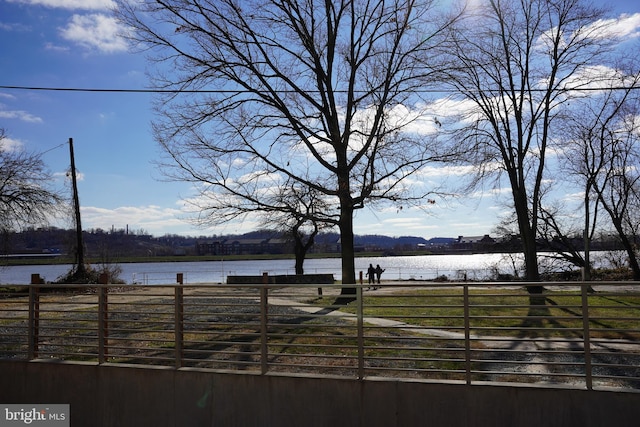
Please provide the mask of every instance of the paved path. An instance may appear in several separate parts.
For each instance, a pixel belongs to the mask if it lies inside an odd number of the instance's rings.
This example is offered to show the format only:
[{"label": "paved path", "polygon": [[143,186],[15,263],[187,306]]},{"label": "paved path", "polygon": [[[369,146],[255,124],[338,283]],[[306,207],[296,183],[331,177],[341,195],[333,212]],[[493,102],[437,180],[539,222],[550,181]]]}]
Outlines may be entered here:
[{"label": "paved path", "polygon": [[[533,337],[526,339],[514,339],[508,336],[495,336],[470,334],[469,338],[480,343],[484,347],[490,349],[509,349],[522,352],[532,352],[558,350],[583,350],[585,341],[581,338]],[[393,328],[411,333],[434,337],[465,340],[464,332],[459,332],[436,328],[418,328],[414,325],[391,319],[367,316],[362,318],[365,324],[383,327]],[[285,297],[269,296],[269,304],[290,307],[308,314],[333,316],[357,323],[357,314],[341,311],[338,306],[332,310],[322,307],[297,301],[291,297]],[[590,343],[592,351],[625,351],[636,352],[640,349],[637,343],[622,339],[599,339]],[[409,291],[413,288],[420,287],[419,283],[407,286],[407,282],[383,282],[384,286],[375,290],[369,290],[365,287],[363,291],[365,295],[369,293],[382,294],[392,294],[402,291]],[[520,287],[515,285],[509,289],[516,289]],[[336,288],[336,296],[340,288]],[[500,289],[506,289],[502,285]],[[484,285],[483,290],[488,288]]]}]

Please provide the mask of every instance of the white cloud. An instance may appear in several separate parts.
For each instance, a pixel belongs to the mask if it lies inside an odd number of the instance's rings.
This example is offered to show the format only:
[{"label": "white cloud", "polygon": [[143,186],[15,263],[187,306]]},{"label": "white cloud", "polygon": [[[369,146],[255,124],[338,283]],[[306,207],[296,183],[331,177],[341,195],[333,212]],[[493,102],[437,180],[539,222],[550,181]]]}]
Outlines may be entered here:
[{"label": "white cloud", "polygon": [[622,40],[640,37],[640,13],[633,14],[622,14],[619,18],[604,20],[595,21],[591,26],[585,28],[583,32],[591,38],[614,38]]},{"label": "white cloud", "polygon": [[471,100],[466,98],[464,99],[454,99],[449,97],[445,97],[436,100],[429,105],[429,111],[437,118],[443,118],[456,117],[461,115],[465,116],[477,110],[476,104]]},{"label": "white cloud", "polygon": [[76,43],[89,49],[96,49],[105,53],[111,53],[127,51],[127,42],[120,36],[124,31],[115,18],[100,14],[76,15],[72,16],[71,20],[66,28],[61,29],[61,36],[67,40]]},{"label": "white cloud", "polygon": [[579,192],[566,193],[562,199],[568,202],[578,203],[582,203],[584,201],[585,197],[585,192],[583,191],[577,191]]},{"label": "white cloud", "polygon": [[113,209],[89,206],[81,208],[83,224],[83,228],[87,229],[96,228],[109,229],[113,226],[119,229],[125,228],[128,224],[129,229],[144,229],[152,234],[163,234],[168,230],[176,228],[176,226],[184,226],[185,222],[179,218],[184,213],[178,209],[166,208],[154,205],[147,206],[126,206],[114,208]]},{"label": "white cloud", "polygon": [[60,46],[50,42],[46,42],[48,43],[45,43],[45,49],[51,51],[63,52],[67,52],[70,51],[70,48],[66,46]]},{"label": "white cloud", "polygon": [[355,221],[354,226],[357,234],[381,234],[389,236],[416,235],[426,235],[433,231],[438,229],[438,225],[434,223],[434,219],[423,214],[422,216],[405,216],[393,209],[393,212],[377,211],[370,219],[368,213],[366,220],[360,221]]},{"label": "white cloud", "polygon": [[0,151],[9,152],[18,151],[23,148],[23,144],[21,141],[7,137],[5,137],[0,140]]},{"label": "white cloud", "polygon": [[177,203],[178,208],[171,208],[154,205],[140,206],[124,206],[113,208],[106,208],[91,206],[81,206],[83,229],[99,229],[107,230],[113,227],[117,229],[124,229],[128,226],[129,230],[135,230],[142,229],[153,235],[160,236],[166,234],[196,235],[209,234],[228,234],[239,233],[260,227],[261,222],[246,218],[213,227],[201,228],[194,226],[186,219],[193,216],[188,211],[181,201]]},{"label": "white cloud", "polygon": [[8,2],[42,6],[54,8],[61,8],[73,10],[73,9],[94,10],[107,10],[113,8],[116,4],[111,0],[8,0]]},{"label": "white cloud", "polygon": [[30,31],[30,27],[20,23],[16,23],[0,22],[0,30],[14,32],[21,32]]},{"label": "white cloud", "polygon": [[430,116],[429,112],[424,105],[416,106],[412,109],[411,107],[405,105],[399,104],[390,109],[388,113],[390,122],[392,127],[402,128],[403,131],[419,135],[429,135],[437,133],[437,128],[435,120]]},{"label": "white cloud", "polygon": [[41,123],[44,121],[39,117],[31,114],[25,111],[19,110],[0,110],[0,118],[7,119],[16,119],[31,123]]},{"label": "white cloud", "polygon": [[491,188],[478,190],[471,193],[467,195],[467,200],[478,199],[483,199],[487,197],[495,198],[496,197],[510,196],[512,191],[511,187],[502,187],[498,188]]},{"label": "white cloud", "polygon": [[446,166],[427,166],[421,169],[418,173],[418,175],[424,178],[429,177],[438,177],[461,176],[469,176],[476,173],[477,167],[469,165],[448,165]]}]

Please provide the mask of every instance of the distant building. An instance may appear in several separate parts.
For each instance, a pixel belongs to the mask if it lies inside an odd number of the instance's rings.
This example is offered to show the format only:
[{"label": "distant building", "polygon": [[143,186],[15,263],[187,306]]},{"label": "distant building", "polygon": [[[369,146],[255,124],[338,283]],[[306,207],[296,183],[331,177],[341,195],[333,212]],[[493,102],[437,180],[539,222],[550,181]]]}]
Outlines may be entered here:
[{"label": "distant building", "polygon": [[252,255],[269,253],[270,254],[286,253],[290,248],[290,243],[285,239],[271,238],[273,239],[262,239],[258,238],[252,239],[249,238],[245,239],[241,238],[235,239],[231,239],[196,241],[196,251],[197,255]]},{"label": "distant building", "polygon": [[487,243],[495,243],[495,239],[486,234],[482,236],[459,236],[456,243],[463,244]]},{"label": "distant building", "polygon": [[208,240],[206,241],[196,241],[196,255],[226,255],[224,248],[224,240]]},{"label": "distant building", "polygon": [[482,236],[459,236],[457,240],[453,243],[453,248],[457,250],[476,250],[485,249],[496,244],[496,240],[488,235],[484,235]]}]

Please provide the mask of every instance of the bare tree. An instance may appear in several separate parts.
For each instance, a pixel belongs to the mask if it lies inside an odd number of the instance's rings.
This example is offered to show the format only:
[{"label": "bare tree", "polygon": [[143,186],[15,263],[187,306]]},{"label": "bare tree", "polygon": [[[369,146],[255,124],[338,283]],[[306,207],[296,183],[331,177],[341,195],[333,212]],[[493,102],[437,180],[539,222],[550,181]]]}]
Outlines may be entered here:
[{"label": "bare tree", "polygon": [[[640,280],[640,268],[637,258],[637,244],[635,240],[639,230],[640,224],[636,213],[639,199],[640,174],[637,168],[640,157],[640,149],[638,138],[640,130],[640,101],[636,93],[640,79],[640,72],[627,65],[609,71],[609,81],[601,83],[601,88],[580,101],[580,108],[575,108],[566,122],[566,131],[567,143],[563,152],[566,165],[572,176],[576,177],[584,189],[584,215],[585,259],[588,266],[590,244],[598,222],[598,209],[603,208],[617,233],[625,250],[635,279]],[[601,220],[600,225],[605,226]]]},{"label": "bare tree", "polygon": [[554,259],[564,260],[572,265],[584,269],[586,277],[590,268],[587,263],[588,257],[585,253],[583,256],[584,244],[584,234],[576,223],[574,212],[569,210],[565,205],[558,206],[556,205],[546,206],[543,205],[539,207],[539,214],[538,235],[544,250],[550,252],[546,257]]},{"label": "bare tree", "polygon": [[[637,214],[640,201],[640,127],[640,98],[636,93],[640,85],[640,73],[637,69],[611,69],[608,86],[581,102],[582,106],[571,118],[567,127],[570,143],[565,152],[569,170],[583,181],[585,189],[585,205],[592,199],[606,212],[627,254],[628,261],[635,280],[640,280],[640,264],[638,260],[638,235],[640,231],[640,219]],[[587,219],[590,213],[587,205],[585,209]]]},{"label": "bare tree", "polygon": [[262,227],[279,230],[292,239],[294,244],[295,264],[296,274],[303,274],[303,266],[308,250],[313,246],[315,237],[321,230],[335,226],[331,216],[331,208],[327,203],[324,197],[313,188],[303,186],[290,179],[289,182],[277,185],[256,194],[240,196],[227,194],[211,191],[201,191],[198,197],[189,199],[192,209],[198,213],[193,222],[200,226],[221,225],[235,220],[244,222],[246,219],[259,221]]},{"label": "bare tree", "polygon": [[428,162],[442,158],[433,134],[421,131],[418,121],[423,112],[417,95],[432,71],[425,65],[449,20],[438,21],[430,0],[349,0],[333,1],[289,0],[200,0],[118,1],[118,6],[119,19],[134,30],[130,35],[143,49],[149,49],[157,66],[154,87],[172,92],[158,103],[159,120],[154,123],[155,136],[169,159],[164,170],[173,178],[198,183],[200,191],[260,204],[264,194],[292,181],[323,196],[328,208],[323,214],[327,221],[337,225],[341,235],[343,284],[355,283],[354,250],[354,211],[370,201],[420,202],[427,191],[414,185],[410,190],[404,182]]},{"label": "bare tree", "polygon": [[30,226],[45,223],[62,201],[61,197],[51,186],[52,179],[40,155],[27,152],[19,147],[12,147],[8,144],[9,140],[4,129],[0,129],[0,229],[9,230],[25,226]]},{"label": "bare tree", "polygon": [[296,274],[304,274],[304,263],[307,253],[314,244],[316,235],[322,230],[334,226],[331,222],[327,221],[323,212],[330,210],[322,196],[310,188],[298,186],[293,181],[291,186],[286,185],[280,188],[280,192],[276,196],[273,204],[279,208],[268,213],[265,217],[265,224],[276,227],[292,238],[294,243],[295,265]]},{"label": "bare tree", "polygon": [[[630,151],[626,152],[621,149],[612,161],[612,166],[617,171],[612,173],[605,179],[609,182],[606,188],[600,188],[597,184],[594,188],[604,209],[609,215],[623,247],[627,253],[629,265],[633,273],[634,280],[640,280],[640,263],[638,257],[638,250],[640,226],[637,210],[640,205],[640,175],[636,168],[640,161],[637,143],[638,122],[636,123],[635,148],[628,147]],[[631,141],[626,140],[623,145]]]},{"label": "bare tree", "polygon": [[247,219],[257,221],[264,227],[281,231],[292,239],[294,243],[295,263],[296,274],[303,274],[303,266],[308,250],[313,246],[315,237],[321,230],[333,227],[337,225],[333,219],[333,212],[326,198],[313,188],[302,185],[294,180],[290,179],[285,183],[275,183],[270,188],[266,188],[253,194],[234,195],[215,191],[201,190],[197,197],[188,200],[193,211],[197,212],[194,222],[200,226],[220,225],[233,221],[246,221]]},{"label": "bare tree", "polygon": [[[585,84],[581,77],[588,75],[591,82],[598,79],[591,67],[607,49],[607,41],[602,32],[604,12],[578,0],[560,0],[551,2],[546,0],[491,0],[488,5],[475,8],[459,26],[450,31],[446,54],[449,60],[443,68],[448,82],[461,99],[472,105],[464,119],[465,127],[459,131],[459,139],[470,148],[469,159],[478,166],[480,179],[490,176],[507,176],[524,254],[526,280],[539,281],[536,235],[542,195],[545,191],[545,176],[547,154],[554,137],[553,124],[570,98],[567,91]],[[542,291],[542,286],[530,286],[529,291],[536,294]]]}]

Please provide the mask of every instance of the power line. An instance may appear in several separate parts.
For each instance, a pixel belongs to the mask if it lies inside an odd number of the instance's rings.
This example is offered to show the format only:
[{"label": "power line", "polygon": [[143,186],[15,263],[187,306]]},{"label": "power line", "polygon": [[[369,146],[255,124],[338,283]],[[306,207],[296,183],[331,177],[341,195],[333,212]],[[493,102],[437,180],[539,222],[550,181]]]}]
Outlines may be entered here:
[{"label": "power line", "polygon": [[120,89],[98,88],[81,88],[59,87],[44,87],[22,86],[14,86],[0,85],[0,89],[19,90],[44,91],[76,92],[93,92],[116,93],[176,93],[183,92],[187,93],[208,92],[226,92],[224,91],[217,91],[213,90],[209,91],[199,90],[174,90],[152,89]]},{"label": "power line", "polygon": [[[244,89],[228,90],[230,89],[158,89],[96,88],[51,87],[22,86],[0,85],[0,89],[15,90],[43,91],[64,92],[104,93],[143,93],[160,94],[165,93],[169,94],[188,93],[247,93],[252,91]],[[579,91],[583,92],[588,91],[617,90],[639,90],[640,86],[632,86],[600,87],[592,87],[564,89],[568,91]],[[414,92],[429,93],[457,93],[452,89],[414,89]],[[545,92],[547,89],[530,89],[529,92]],[[498,92],[498,89],[487,89],[488,92]],[[278,92],[297,92],[293,90],[289,91],[281,90]],[[347,92],[337,90],[333,92]]]},{"label": "power line", "polygon": [[47,153],[63,146],[67,144],[67,142],[63,142],[65,143],[60,144],[45,151],[39,154],[43,155]]}]

